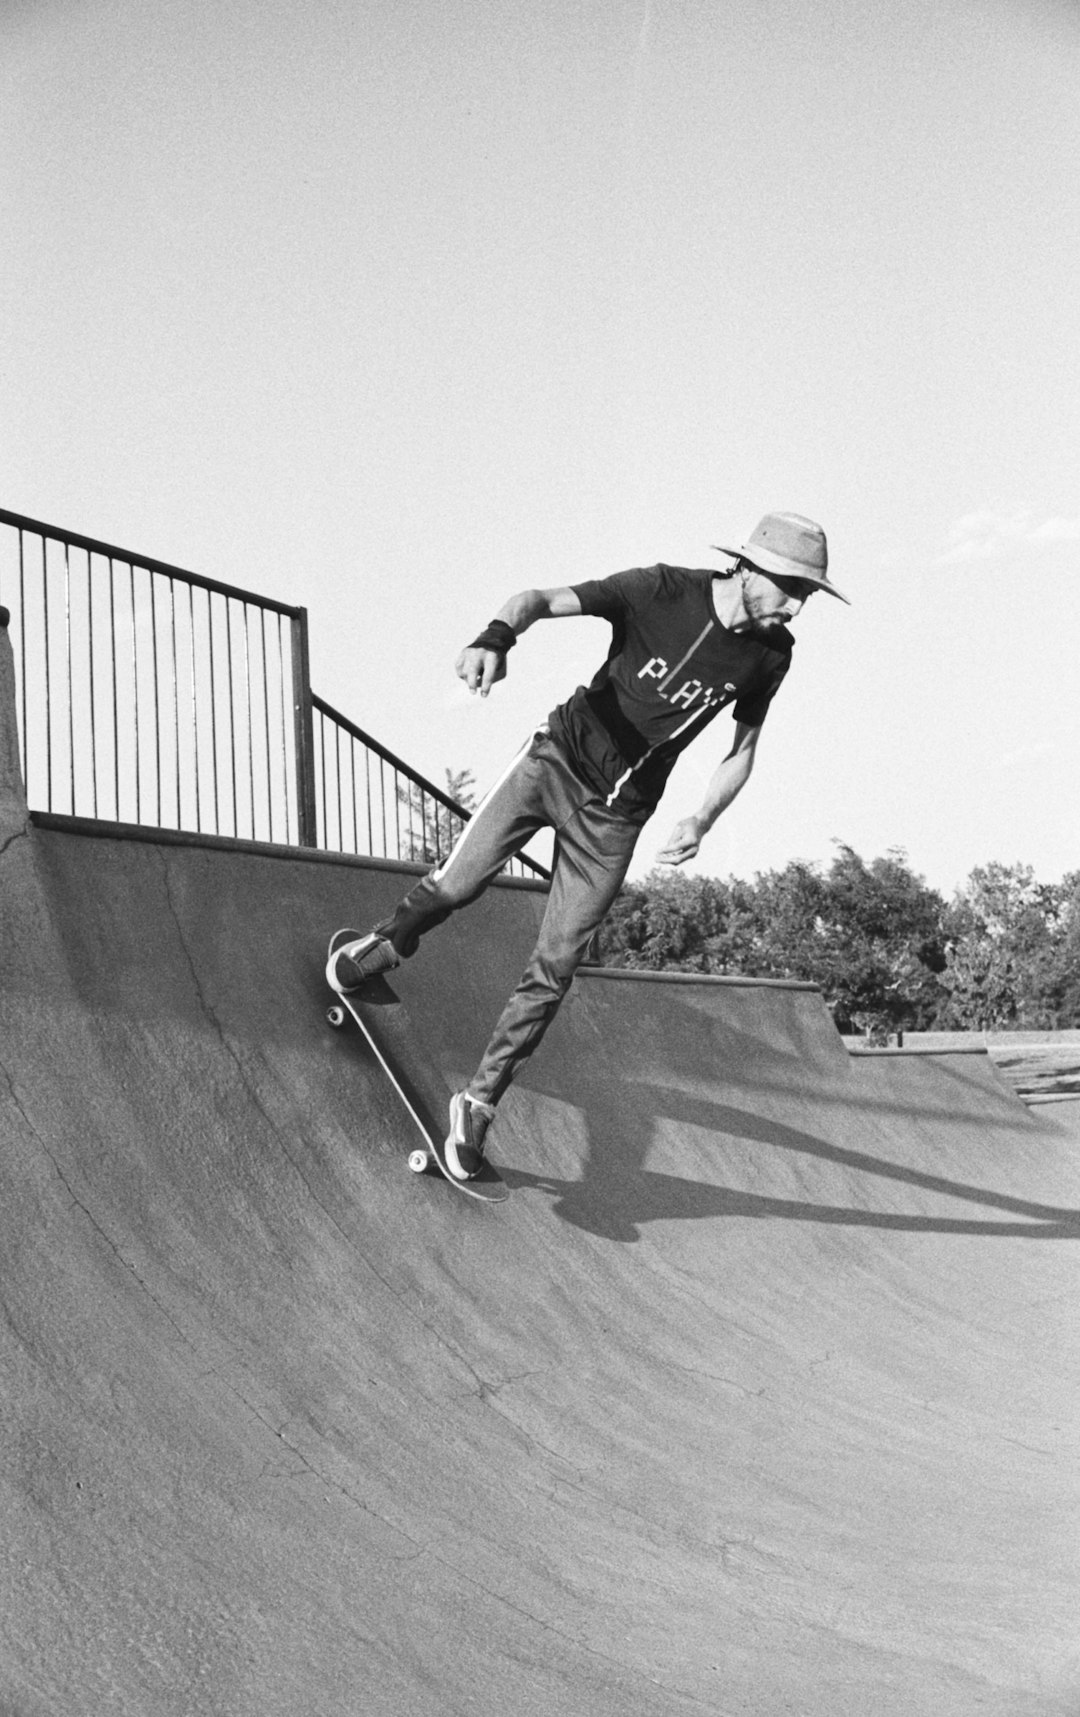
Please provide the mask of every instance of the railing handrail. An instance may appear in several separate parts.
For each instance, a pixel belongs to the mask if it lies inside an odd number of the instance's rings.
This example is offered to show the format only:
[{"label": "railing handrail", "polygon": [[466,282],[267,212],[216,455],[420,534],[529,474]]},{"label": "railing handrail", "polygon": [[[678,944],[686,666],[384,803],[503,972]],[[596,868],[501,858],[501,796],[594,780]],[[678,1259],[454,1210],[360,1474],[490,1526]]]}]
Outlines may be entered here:
[{"label": "railing handrail", "polygon": [[[112,790],[119,821],[120,801],[134,781],[135,818],[140,821],[139,798],[145,749],[140,749],[140,694],[145,691],[154,748],[146,764],[157,798],[159,821],[165,770],[175,790],[177,826],[183,826],[182,795],[193,805],[196,830],[201,830],[200,759],[206,760],[213,777],[213,816],[218,828],[218,731],[215,719],[215,639],[219,639],[217,661],[226,665],[227,685],[222,687],[229,715],[228,739],[222,729],[226,766],[232,770],[234,833],[239,834],[236,768],[247,766],[251,776],[250,814],[253,837],[257,818],[255,772],[257,750],[260,771],[265,767],[265,784],[260,774],[258,815],[269,814],[271,839],[276,803],[281,803],[288,833],[290,816],[294,811],[299,845],[318,847],[321,838],[329,844],[329,826],[320,835],[315,776],[326,761],[317,759],[312,717],[315,712],[394,772],[394,792],[399,804],[410,800],[399,784],[406,781],[421,797],[464,824],[470,821],[471,811],[314,692],[310,684],[307,610],[191,571],[111,543],[0,507],[0,525],[18,533],[18,575],[20,595],[23,589],[25,536],[40,542],[42,629],[34,645],[44,674],[44,747],[48,810],[53,808],[53,732],[49,669],[56,656],[50,643],[49,542],[63,550],[65,607],[59,614],[59,669],[66,667],[67,719],[59,750],[66,744],[66,769],[72,814],[76,813],[80,770],[83,784],[90,780],[93,812],[97,815],[99,774],[95,719],[95,669],[98,665],[112,684]],[[191,712],[181,720],[177,683],[172,689],[172,729],[163,754],[158,699],[157,581],[167,582],[165,621],[171,625],[172,673],[178,675],[176,589],[189,587],[187,632],[181,607],[180,649],[185,655],[185,708],[190,697]],[[113,596],[113,568],[131,569],[130,611],[131,661],[125,684],[133,703],[133,736],[124,734],[126,778],[121,782],[120,763],[121,731],[117,723],[116,703],[118,682],[117,619]],[[70,568],[72,558],[85,559],[85,598],[89,642],[79,663],[79,693],[89,714],[89,759],[77,744]],[[232,603],[241,606],[241,697],[247,700],[247,750],[244,745],[242,704],[238,741],[233,696],[233,647],[230,614]],[[108,607],[106,641],[98,651],[94,641],[94,559],[108,563]],[[261,676],[265,723],[265,748],[258,737],[262,724],[251,701],[247,651],[249,639],[246,615],[256,616],[254,672]],[[147,575],[152,637],[139,653],[136,626],[135,571]],[[266,632],[267,616],[276,617],[281,684],[275,682],[273,722],[270,713]],[[279,698],[284,797],[271,781],[271,726],[278,734],[277,702]],[[29,774],[30,742],[27,730],[25,628],[20,614],[23,655],[23,768]],[[289,622],[292,720],[286,714],[288,671],[281,638],[282,620]],[[542,881],[550,882],[550,871],[528,855],[516,854],[514,860]],[[200,695],[210,691],[210,729],[199,732]],[[206,597],[204,614],[202,604],[198,650],[193,590]],[[225,608],[215,624],[211,598],[224,599]],[[387,838],[385,806],[382,813],[384,844]],[[168,673],[168,640],[166,636],[164,672]],[[435,833],[436,848],[443,842],[443,832]],[[288,763],[292,743],[292,773]],[[413,839],[410,810],[409,840]]]},{"label": "railing handrail", "polygon": [[312,707],[328,717],[393,768],[403,774],[425,792],[429,794],[447,809],[467,819],[471,814],[469,810],[425,777],[350,719],[332,706],[317,693],[312,691]]},{"label": "railing handrail", "polygon": [[[357,724],[337,710],[313,690],[311,698],[313,708],[341,726],[350,735],[372,751],[391,767],[402,773],[424,792],[431,795],[439,804],[468,822],[473,812],[419,773],[413,766],[406,763]],[[544,881],[551,881],[548,869],[523,852],[516,855],[517,861],[531,870]]]},{"label": "railing handrail", "polygon": [[301,614],[302,609],[263,595],[211,579],[148,556],[0,508],[0,521],[48,540],[69,544],[91,553],[169,577],[179,579],[197,588],[295,619]]}]

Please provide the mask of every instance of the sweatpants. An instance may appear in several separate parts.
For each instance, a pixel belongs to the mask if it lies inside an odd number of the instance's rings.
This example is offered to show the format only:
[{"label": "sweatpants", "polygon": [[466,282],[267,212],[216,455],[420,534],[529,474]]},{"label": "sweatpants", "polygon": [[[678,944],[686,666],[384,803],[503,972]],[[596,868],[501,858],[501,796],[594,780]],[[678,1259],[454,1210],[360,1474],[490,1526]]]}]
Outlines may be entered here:
[{"label": "sweatpants", "polygon": [[556,833],[553,875],[539,937],[522,978],[504,1008],[468,1090],[477,1100],[497,1104],[520,1065],[533,1053],[554,1016],[593,935],[615,899],[627,871],[641,827],[614,813],[578,776],[545,727],[537,730],[483,799],[445,861],[416,884],[388,920],[375,927],[404,959],[413,955],[425,933],[477,898],[504,866],[541,827],[550,826]]}]

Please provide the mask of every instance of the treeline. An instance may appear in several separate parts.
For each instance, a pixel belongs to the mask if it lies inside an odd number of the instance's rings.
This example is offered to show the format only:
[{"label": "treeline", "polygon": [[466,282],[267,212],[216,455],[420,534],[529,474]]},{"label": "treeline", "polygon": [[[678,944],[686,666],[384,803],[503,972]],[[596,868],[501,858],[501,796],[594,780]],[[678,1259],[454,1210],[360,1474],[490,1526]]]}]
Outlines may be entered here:
[{"label": "treeline", "polygon": [[900,849],[867,863],[847,845],[841,845],[828,868],[797,861],[748,881],[658,871],[624,888],[600,934],[595,954],[603,964],[644,969],[796,979],[819,984],[840,1030],[882,1041],[895,1032],[920,1030],[1059,1029],[1080,1026],[1080,870],[1056,884],[1039,883],[1028,866],[992,863],[976,869],[950,902],[914,873]]}]

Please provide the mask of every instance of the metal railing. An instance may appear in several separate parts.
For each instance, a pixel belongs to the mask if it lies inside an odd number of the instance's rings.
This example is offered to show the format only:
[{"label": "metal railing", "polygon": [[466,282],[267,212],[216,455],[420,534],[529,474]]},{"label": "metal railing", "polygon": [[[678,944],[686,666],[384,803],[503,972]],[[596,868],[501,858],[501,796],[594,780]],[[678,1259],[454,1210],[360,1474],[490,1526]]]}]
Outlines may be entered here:
[{"label": "metal railing", "polygon": [[[0,508],[0,601],[11,610],[23,773],[31,809],[426,862],[444,857],[470,813],[310,691],[307,612]],[[525,858],[516,868],[546,878],[545,867]]]},{"label": "metal railing", "polygon": [[[313,694],[315,749],[316,811],[320,846],[435,865],[447,857],[470,816],[469,810],[422,776],[317,695]],[[547,868],[524,853],[505,867],[510,874],[548,878]]]},{"label": "metal railing", "polygon": [[24,779],[31,808],[256,839],[314,845],[310,761],[305,612],[86,537],[0,510],[0,587],[12,612]]}]

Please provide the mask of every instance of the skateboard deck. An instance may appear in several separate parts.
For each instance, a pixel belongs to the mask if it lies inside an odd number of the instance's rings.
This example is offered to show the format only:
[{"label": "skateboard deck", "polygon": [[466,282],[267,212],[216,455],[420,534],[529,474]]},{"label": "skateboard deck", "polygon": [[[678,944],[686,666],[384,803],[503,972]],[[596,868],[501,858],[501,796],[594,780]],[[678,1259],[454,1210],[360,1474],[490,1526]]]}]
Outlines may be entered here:
[{"label": "skateboard deck", "polygon": [[403,1001],[383,974],[369,979],[360,989],[344,994],[335,991],[335,1002],[327,1011],[328,1022],[337,1029],[344,1024],[346,1013],[351,1015],[394,1087],[423,1140],[408,1156],[408,1167],[419,1175],[435,1165],[457,1191],[482,1202],[497,1203],[509,1197],[509,1190],[495,1168],[486,1159],[478,1176],[463,1182],[450,1173],[444,1156],[444,1139],[449,1123],[450,1090],[445,1080],[424,1053]]}]

